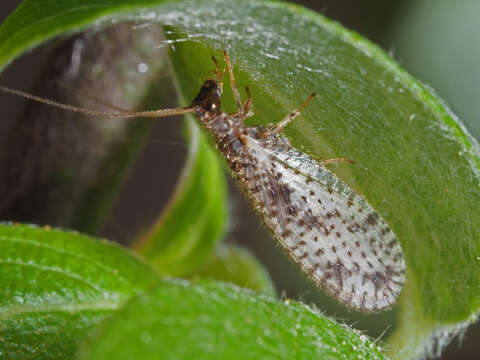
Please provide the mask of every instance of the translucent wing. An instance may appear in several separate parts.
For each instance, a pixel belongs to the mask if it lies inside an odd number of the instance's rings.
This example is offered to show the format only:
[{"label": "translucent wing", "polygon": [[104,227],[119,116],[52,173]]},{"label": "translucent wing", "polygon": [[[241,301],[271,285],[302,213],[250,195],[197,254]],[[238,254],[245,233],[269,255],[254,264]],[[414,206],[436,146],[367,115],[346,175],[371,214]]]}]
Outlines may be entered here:
[{"label": "translucent wing", "polygon": [[272,138],[260,140],[247,136],[246,149],[252,159],[253,166],[245,167],[245,178],[250,194],[260,205],[260,211],[265,222],[274,233],[276,238],[289,255],[315,283],[347,306],[364,311],[378,311],[389,306],[395,302],[405,280],[405,265],[400,245],[395,235],[384,221],[366,201],[338,179],[326,168],[303,153],[293,150],[285,138]]}]

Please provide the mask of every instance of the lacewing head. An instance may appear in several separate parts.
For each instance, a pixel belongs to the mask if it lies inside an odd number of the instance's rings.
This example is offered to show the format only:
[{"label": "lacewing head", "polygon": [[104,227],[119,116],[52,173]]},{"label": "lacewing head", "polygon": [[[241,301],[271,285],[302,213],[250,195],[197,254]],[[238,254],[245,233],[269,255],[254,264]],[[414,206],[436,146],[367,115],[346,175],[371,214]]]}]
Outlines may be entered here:
[{"label": "lacewing head", "polygon": [[193,101],[191,107],[194,108],[199,109],[205,112],[210,112],[214,114],[221,113],[221,98],[223,91],[223,76],[225,72],[225,69],[221,70],[218,62],[214,56],[211,57],[216,66],[215,70],[209,72],[214,74],[214,78],[207,79],[200,90],[198,94]]},{"label": "lacewing head", "polygon": [[204,110],[215,113],[219,113],[220,112],[222,89],[221,83],[216,80],[212,79],[207,79],[203,85],[198,94],[195,98],[192,103],[192,107],[199,107]]}]

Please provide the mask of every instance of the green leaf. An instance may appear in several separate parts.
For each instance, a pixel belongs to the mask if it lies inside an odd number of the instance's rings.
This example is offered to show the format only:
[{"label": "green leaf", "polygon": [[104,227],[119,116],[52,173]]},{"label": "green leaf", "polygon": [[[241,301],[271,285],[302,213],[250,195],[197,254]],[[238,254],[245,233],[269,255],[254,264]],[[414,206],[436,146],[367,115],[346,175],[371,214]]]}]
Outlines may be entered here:
[{"label": "green leaf", "polygon": [[[191,99],[212,67],[210,57],[213,53],[220,59],[222,49],[228,47],[241,88],[248,84],[252,90],[257,116],[249,120],[249,124],[265,124],[278,121],[303,101],[313,90],[319,95],[297,120],[286,129],[286,135],[296,147],[320,158],[344,156],[355,160],[356,165],[340,165],[334,169],[337,174],[370,202],[393,229],[400,239],[407,264],[407,282],[401,296],[398,315],[400,328],[395,337],[392,349],[408,354],[431,344],[425,340],[431,335],[460,326],[478,314],[480,302],[479,290],[480,272],[478,264],[480,221],[480,188],[478,184],[479,146],[450,111],[432,94],[371,43],[313,12],[283,3],[258,1],[100,1],[89,0],[81,2],[27,1],[0,28],[0,67],[4,65],[22,52],[52,36],[79,29],[92,22],[107,24],[124,20],[133,20],[168,25],[170,39],[182,38],[172,56],[180,87],[186,99]],[[226,109],[233,110],[231,96],[226,92]]]},{"label": "green leaf", "polygon": [[217,156],[208,145],[204,134],[200,132],[197,125],[189,118],[188,125],[188,137],[190,141],[188,158],[180,180],[167,208],[148,232],[140,240],[138,244],[134,245],[140,253],[150,260],[163,274],[177,276],[185,276],[193,274],[200,267],[206,263],[215,245],[225,234],[228,219],[227,196],[227,188],[223,170]]},{"label": "green leaf", "polygon": [[79,359],[89,360],[128,359],[243,359],[384,359],[383,355],[371,340],[348,327],[340,325],[325,317],[316,311],[302,304],[288,301],[281,303],[271,298],[258,296],[248,291],[224,284],[210,281],[203,281],[197,284],[179,283],[164,284],[136,298],[118,314],[105,324],[98,336],[80,354]]},{"label": "green leaf", "polygon": [[101,321],[123,306],[126,300],[159,281],[159,276],[153,268],[115,244],[70,232],[19,225],[14,226],[0,225],[0,358],[5,359],[68,359],[76,352],[79,342],[83,341],[87,333]]},{"label": "green leaf", "polygon": [[275,290],[268,274],[259,261],[248,251],[239,247],[227,245],[223,245],[218,247],[217,251],[211,255],[207,263],[197,271],[193,278],[199,277],[202,278],[210,278],[227,282],[262,293],[275,297]]}]

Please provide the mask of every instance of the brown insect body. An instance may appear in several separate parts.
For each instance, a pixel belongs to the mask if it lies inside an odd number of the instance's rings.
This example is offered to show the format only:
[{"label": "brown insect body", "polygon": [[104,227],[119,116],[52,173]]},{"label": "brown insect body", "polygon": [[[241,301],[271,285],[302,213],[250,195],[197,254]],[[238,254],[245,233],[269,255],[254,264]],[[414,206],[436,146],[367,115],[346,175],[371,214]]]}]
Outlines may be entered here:
[{"label": "brown insect body", "polygon": [[389,227],[364,199],[337,178],[325,167],[325,163],[349,161],[344,159],[331,159],[322,164],[292,147],[288,139],[280,135],[284,127],[297,116],[314,95],[310,96],[300,108],[290,113],[286,118],[270,128],[244,125],[243,121],[253,115],[250,93],[242,106],[228,57],[225,55],[232,88],[238,108],[238,113],[229,114],[220,110],[222,87],[222,76],[217,63],[216,78],[207,80],[192,104],[193,112],[214,137],[218,148],[223,154],[245,193],[254,203],[264,222],[293,261],[319,286],[332,296],[349,307],[363,311],[377,311],[387,308],[395,302],[405,280],[405,265],[400,245]]}]

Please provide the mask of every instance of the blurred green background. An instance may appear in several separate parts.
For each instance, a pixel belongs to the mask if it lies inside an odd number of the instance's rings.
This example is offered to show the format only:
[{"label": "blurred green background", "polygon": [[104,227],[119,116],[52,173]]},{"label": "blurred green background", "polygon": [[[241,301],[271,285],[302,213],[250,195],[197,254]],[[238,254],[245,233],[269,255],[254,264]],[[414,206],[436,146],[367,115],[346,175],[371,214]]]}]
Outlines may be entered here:
[{"label": "blurred green background", "polygon": [[[474,137],[480,139],[480,40],[480,2],[472,0],[451,1],[445,0],[363,0],[325,0],[309,1],[303,0],[294,2],[315,10],[357,32],[378,44],[419,80],[432,87],[462,121]],[[136,162],[107,223],[103,226],[102,235],[125,244],[157,215],[167,200],[174,186],[186,152],[177,128],[166,132],[164,123],[158,123]],[[327,308],[341,319],[345,310],[324,297],[304,279],[274,245],[268,233],[260,227],[252,212],[232,185],[231,191],[232,224],[227,241],[244,246],[252,251],[269,270],[279,293],[311,303],[317,303],[320,308]],[[2,76],[1,82],[15,88],[28,89],[33,83],[44,65],[48,49],[48,45],[14,63]],[[475,340],[480,334],[480,325],[469,329],[461,342],[454,341],[444,353],[442,359],[477,359],[480,347]],[[379,336],[392,330],[387,327],[393,313],[377,316],[358,316],[356,327],[364,329],[373,336]],[[0,142],[10,125],[7,119],[13,119],[23,103],[22,99],[0,97],[3,118],[0,124]],[[0,22],[20,3],[14,0],[3,0],[0,4]],[[152,161],[159,165],[155,170],[151,168]],[[131,209],[141,209],[133,217]],[[167,167],[172,174],[164,174]]]}]

